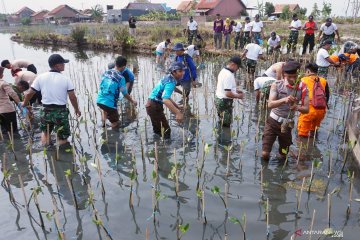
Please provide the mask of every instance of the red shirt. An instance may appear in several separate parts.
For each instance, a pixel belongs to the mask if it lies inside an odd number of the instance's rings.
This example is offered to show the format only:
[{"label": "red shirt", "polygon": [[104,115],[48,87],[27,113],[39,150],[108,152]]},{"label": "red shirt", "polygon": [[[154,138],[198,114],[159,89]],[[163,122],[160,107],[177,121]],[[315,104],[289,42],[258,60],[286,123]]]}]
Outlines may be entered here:
[{"label": "red shirt", "polygon": [[309,21],[305,23],[305,27],[308,28],[312,28],[310,29],[305,30],[305,33],[308,34],[314,34],[314,29],[316,26],[316,22],[312,21],[312,22]]}]

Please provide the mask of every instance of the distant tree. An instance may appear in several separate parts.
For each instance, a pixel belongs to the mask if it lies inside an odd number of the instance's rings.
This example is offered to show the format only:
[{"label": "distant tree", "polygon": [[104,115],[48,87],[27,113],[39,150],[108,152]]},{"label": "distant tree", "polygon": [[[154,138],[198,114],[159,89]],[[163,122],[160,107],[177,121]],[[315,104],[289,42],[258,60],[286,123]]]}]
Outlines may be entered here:
[{"label": "distant tree", "polygon": [[272,13],[275,12],[275,8],[273,4],[274,3],[268,2],[266,2],[265,5],[265,15],[270,16],[271,16]]},{"label": "distant tree", "polygon": [[31,18],[29,17],[24,17],[26,18],[22,18],[21,21],[22,25],[30,25],[31,23]]},{"label": "distant tree", "polygon": [[240,16],[249,16],[249,14],[246,9],[244,9],[240,12]]},{"label": "distant tree", "polygon": [[280,15],[280,18],[284,20],[287,20],[291,18],[292,17],[292,13],[291,13],[288,5],[287,5],[283,7],[282,12]]},{"label": "distant tree", "polygon": [[325,2],[324,0],[323,5],[323,7],[321,11],[322,16],[325,18],[329,17],[331,15],[332,9],[331,3]]},{"label": "distant tree", "polygon": [[95,21],[100,23],[101,21],[102,23],[104,11],[102,6],[98,4],[96,5],[95,6],[91,8],[91,18]]},{"label": "distant tree", "polygon": [[263,17],[264,16],[265,8],[264,3],[262,2],[257,1],[257,6],[258,14],[261,16],[259,17]]},{"label": "distant tree", "polygon": [[311,14],[315,19],[319,17],[321,13],[318,7],[317,3],[314,3],[313,8]]},{"label": "distant tree", "polygon": [[297,13],[300,20],[301,19],[305,19],[306,17],[307,8],[300,8],[296,10],[295,13]]}]

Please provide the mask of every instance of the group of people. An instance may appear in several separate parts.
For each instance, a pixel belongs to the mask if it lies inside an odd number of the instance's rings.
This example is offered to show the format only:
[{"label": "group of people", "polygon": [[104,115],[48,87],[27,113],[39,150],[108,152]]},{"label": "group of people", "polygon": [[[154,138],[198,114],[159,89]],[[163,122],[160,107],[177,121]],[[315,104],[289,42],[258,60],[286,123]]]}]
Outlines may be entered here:
[{"label": "group of people", "polygon": [[[231,35],[234,35],[234,50],[244,49],[247,44],[252,43],[257,43],[262,46],[265,37],[264,26],[259,14],[255,15],[254,21],[251,21],[250,17],[245,17],[244,24],[227,18],[224,21],[219,13],[213,23],[214,49],[222,49],[222,47],[227,50],[231,50]],[[294,52],[298,41],[300,29],[305,32],[303,43],[302,54],[306,54],[309,45],[309,52],[313,51],[315,44],[315,31],[320,30],[317,40],[322,44],[325,40],[330,40],[334,42],[336,34],[338,41],[340,41],[340,36],[337,26],[333,23],[331,18],[327,18],[325,23],[322,24],[319,29],[312,15],[309,16],[307,20],[303,25],[297,14],[293,14],[291,23],[288,27],[290,31],[287,43],[287,53]],[[277,32],[272,31],[267,42],[269,47],[269,53],[273,53],[276,49],[278,52],[281,48],[281,37],[275,33]],[[188,45],[192,44],[192,39],[198,32],[198,25],[194,19],[191,17],[187,24],[188,30]],[[223,44],[223,38],[224,40],[224,47]]]},{"label": "group of people", "polygon": [[[330,56],[329,51],[333,42],[325,28],[321,27],[322,31],[319,36],[326,38],[322,43],[316,58],[316,63],[309,63],[304,66],[305,76],[299,77],[299,72],[301,64],[291,59],[285,62],[278,62],[269,67],[261,77],[257,77],[253,82],[257,103],[262,102],[270,111],[265,125],[262,144],[262,155],[264,159],[269,159],[272,146],[277,138],[279,142],[279,155],[286,156],[292,141],[291,129],[294,128],[294,120],[296,112],[300,113],[297,125],[299,137],[314,137],[325,115],[330,93],[326,78],[330,66],[339,67],[344,65],[352,69],[359,66],[359,49],[357,45],[352,43],[345,43],[343,53]],[[81,116],[73,84],[69,78],[62,74],[68,61],[58,54],[52,54],[48,60],[50,71],[37,75],[37,69],[31,62],[26,60],[2,61],[0,71],[0,121],[2,132],[17,132],[17,108],[31,119],[31,105],[37,102],[42,105],[40,116],[41,142],[45,145],[50,143],[50,135],[52,131],[56,132],[59,144],[65,143],[70,135],[69,112],[67,105],[68,96],[77,117]],[[165,74],[155,86],[148,97],[146,104],[146,111],[151,121],[154,133],[166,138],[171,137],[171,129],[164,112],[164,105],[175,115],[175,119],[180,123],[184,120],[184,110],[187,106],[192,88],[202,87],[198,80],[196,63],[193,58],[200,56],[200,50],[198,45],[190,44],[198,35],[195,28],[194,20],[190,18],[189,32],[194,31],[189,35],[189,45],[186,49],[183,43],[172,44],[169,38],[158,44],[155,53],[157,63],[164,64],[164,59],[171,51],[174,55]],[[252,24],[248,18],[246,24],[250,24],[249,31],[243,31],[238,37],[246,36],[246,46],[242,54],[230,58],[226,65],[218,74],[215,97],[215,104],[221,127],[226,128],[231,127],[233,117],[232,113],[235,99],[244,99],[244,94],[236,83],[235,74],[243,65],[244,60],[248,73],[254,75],[258,59],[263,58],[263,50],[261,46],[261,40],[264,35],[263,26],[257,16]],[[137,106],[137,102],[130,96],[134,85],[135,75],[127,66],[127,59],[119,55],[113,62],[109,63],[108,68],[102,75],[96,102],[102,114],[102,126],[106,127],[106,120],[110,122],[112,128],[119,127],[120,115],[118,109],[118,102],[122,94],[132,105]],[[225,24],[219,15],[214,24],[214,39],[221,44],[220,29],[235,25],[225,20]],[[293,31],[300,31],[301,25],[295,17],[290,25],[292,42],[298,35]],[[12,85],[2,79],[5,69],[9,69],[16,83]],[[182,94],[182,100],[178,104],[170,98],[174,92]],[[303,30],[316,29],[313,25],[307,24],[303,26]],[[277,34],[271,34],[271,41],[280,42]],[[312,37],[308,36],[306,41],[311,42]],[[242,27],[238,26],[241,32]]]}]

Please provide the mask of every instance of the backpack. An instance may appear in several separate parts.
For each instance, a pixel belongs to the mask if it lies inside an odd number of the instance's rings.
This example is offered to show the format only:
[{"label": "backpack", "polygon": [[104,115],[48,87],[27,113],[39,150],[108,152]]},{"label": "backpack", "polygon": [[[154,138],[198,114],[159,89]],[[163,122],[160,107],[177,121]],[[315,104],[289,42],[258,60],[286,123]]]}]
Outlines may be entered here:
[{"label": "backpack", "polygon": [[319,78],[316,78],[315,81],[313,89],[313,93],[312,102],[313,107],[318,109],[322,109],[326,108],[327,104],[326,101],[326,97],[325,90],[321,84]]}]

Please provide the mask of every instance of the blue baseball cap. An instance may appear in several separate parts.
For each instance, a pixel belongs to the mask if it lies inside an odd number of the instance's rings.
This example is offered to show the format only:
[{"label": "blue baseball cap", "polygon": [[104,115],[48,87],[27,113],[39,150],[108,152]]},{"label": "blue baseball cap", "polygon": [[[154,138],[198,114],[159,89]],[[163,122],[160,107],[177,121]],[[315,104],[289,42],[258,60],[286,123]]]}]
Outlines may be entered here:
[{"label": "blue baseball cap", "polygon": [[184,45],[181,43],[176,43],[172,49],[174,51],[186,50],[184,48]]},{"label": "blue baseball cap", "polygon": [[180,62],[172,62],[168,69],[168,73],[169,71],[170,73],[174,71],[180,70],[184,70],[185,68],[184,64]]}]

